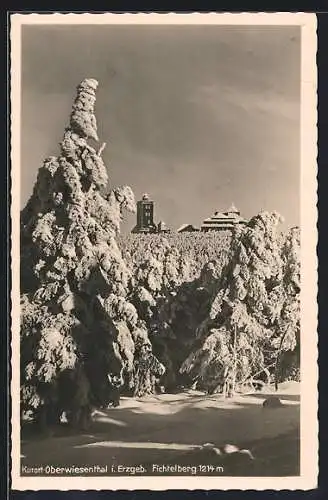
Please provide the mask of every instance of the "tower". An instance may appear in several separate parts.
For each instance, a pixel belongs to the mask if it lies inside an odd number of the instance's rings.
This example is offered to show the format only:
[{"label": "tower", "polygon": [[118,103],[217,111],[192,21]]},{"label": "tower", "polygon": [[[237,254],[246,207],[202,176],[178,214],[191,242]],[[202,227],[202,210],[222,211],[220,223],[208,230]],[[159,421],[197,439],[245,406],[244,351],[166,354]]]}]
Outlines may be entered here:
[{"label": "tower", "polygon": [[154,213],[154,202],[150,200],[148,194],[144,194],[141,200],[137,202],[137,224],[133,231],[134,232],[141,232],[145,233],[150,232],[155,232],[157,228],[153,221]]}]

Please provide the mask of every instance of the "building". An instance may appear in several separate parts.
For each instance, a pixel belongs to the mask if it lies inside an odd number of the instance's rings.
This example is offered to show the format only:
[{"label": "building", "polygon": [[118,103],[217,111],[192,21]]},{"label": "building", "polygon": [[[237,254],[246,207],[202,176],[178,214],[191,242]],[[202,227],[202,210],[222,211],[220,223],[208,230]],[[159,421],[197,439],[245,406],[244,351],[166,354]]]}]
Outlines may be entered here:
[{"label": "building", "polygon": [[204,220],[201,226],[201,231],[205,232],[213,230],[218,231],[230,231],[234,229],[237,225],[241,224],[245,224],[248,222],[240,216],[240,211],[233,205],[225,212],[221,212],[215,211],[214,215]]},{"label": "building", "polygon": [[160,233],[169,233],[171,232],[169,228],[167,227],[165,222],[164,221],[160,221],[157,226],[157,232]]},{"label": "building", "polygon": [[[238,225],[243,225],[248,222],[240,215],[240,211],[233,205],[225,212],[220,212],[216,211],[214,215],[204,220],[200,228],[200,229],[188,223],[182,225],[177,231],[179,233],[190,232],[188,233],[202,231],[200,232],[215,231],[231,231]],[[133,228],[132,233],[142,233],[146,234],[161,233],[171,233],[170,229],[166,226],[165,222],[161,221],[158,223],[154,223],[154,202],[149,198],[148,194],[144,194],[141,200],[137,202],[137,225]]]},{"label": "building", "polygon": [[182,226],[178,228],[177,232],[179,233],[184,232],[196,232],[200,230],[198,229],[191,224],[183,224]]},{"label": "building", "polygon": [[132,233],[166,233],[170,232],[165,223],[166,222],[160,221],[157,225],[154,221],[154,202],[149,198],[148,194],[144,194],[141,200],[137,202],[137,225],[133,228]]},{"label": "building", "polygon": [[137,202],[137,224],[132,231],[134,233],[153,233],[157,231],[157,228],[155,224],[153,219],[154,215],[154,202],[149,198],[148,194],[144,194],[141,200]]}]

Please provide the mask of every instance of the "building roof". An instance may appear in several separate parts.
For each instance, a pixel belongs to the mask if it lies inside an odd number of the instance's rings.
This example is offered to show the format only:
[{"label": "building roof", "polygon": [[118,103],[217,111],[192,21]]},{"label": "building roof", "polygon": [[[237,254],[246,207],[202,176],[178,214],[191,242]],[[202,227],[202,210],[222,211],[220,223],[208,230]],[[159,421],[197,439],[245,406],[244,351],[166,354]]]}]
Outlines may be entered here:
[{"label": "building roof", "polygon": [[230,208],[226,212],[222,212],[216,211],[212,216],[205,219],[202,224],[201,229],[214,229],[216,228],[221,229],[225,228],[227,229],[231,229],[237,224],[242,224],[247,222],[242,218],[238,209],[237,209],[233,203]]},{"label": "building roof", "polygon": [[225,228],[230,229],[237,225],[233,223],[211,224],[207,223],[206,223],[204,224],[202,224],[201,229],[206,228],[210,229],[221,228],[219,229]]},{"label": "building roof", "polygon": [[232,204],[226,213],[234,213],[239,214],[240,212],[235,206],[233,202]]},{"label": "building roof", "polygon": [[177,232],[180,232],[185,230],[189,228],[193,230],[197,230],[195,231],[199,230],[191,224],[185,223],[187,224],[184,224],[177,229]]},{"label": "building roof", "polygon": [[240,215],[240,211],[236,208],[234,204],[232,204],[227,211],[223,212],[215,211],[214,216],[211,216],[217,218],[223,218],[221,219],[228,217],[236,217]]},{"label": "building roof", "polygon": [[203,222],[210,222],[214,223],[227,222],[235,223],[240,221],[244,219],[238,215],[230,215],[220,214],[216,214],[204,220]]}]

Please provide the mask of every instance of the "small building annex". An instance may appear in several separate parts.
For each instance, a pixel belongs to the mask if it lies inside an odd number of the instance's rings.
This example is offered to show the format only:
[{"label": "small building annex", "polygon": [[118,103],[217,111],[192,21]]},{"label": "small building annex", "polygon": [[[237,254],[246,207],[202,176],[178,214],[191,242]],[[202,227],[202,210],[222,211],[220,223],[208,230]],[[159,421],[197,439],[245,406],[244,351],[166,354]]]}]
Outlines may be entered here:
[{"label": "small building annex", "polygon": [[178,233],[187,232],[196,232],[200,230],[191,224],[184,224],[178,228],[177,231]]}]

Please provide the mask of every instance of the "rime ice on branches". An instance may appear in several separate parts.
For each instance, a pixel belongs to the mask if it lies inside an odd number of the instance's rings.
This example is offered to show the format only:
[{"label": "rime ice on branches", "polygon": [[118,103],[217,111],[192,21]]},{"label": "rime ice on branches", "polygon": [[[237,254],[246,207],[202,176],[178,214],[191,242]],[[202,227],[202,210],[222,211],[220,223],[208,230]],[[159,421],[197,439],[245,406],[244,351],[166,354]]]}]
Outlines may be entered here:
[{"label": "rime ice on branches", "polygon": [[291,366],[298,367],[299,336],[299,236],[296,229],[283,237],[278,230],[279,218],[278,214],[262,213],[255,217],[229,241],[193,235],[193,242],[181,239],[178,246],[169,239],[153,236],[137,241],[131,240],[123,258],[118,239],[123,212],[136,210],[133,192],[127,185],[107,190],[108,174],[103,158],[105,143],[99,143],[95,111],[97,80],[86,79],[79,85],[70,118],[60,146],[60,154],[46,159],[39,171],[32,195],[21,215],[21,389],[22,413],[32,412],[35,418],[46,424],[58,422],[61,412],[65,411],[72,425],[87,425],[92,406],[105,406],[111,399],[111,380],[119,381],[137,397],[152,392],[159,377],[168,389],[177,387],[180,377],[207,391],[233,392],[256,378],[266,381],[286,379]]},{"label": "rime ice on branches", "polygon": [[109,397],[108,374],[123,378],[124,372],[133,370],[134,338],[138,337],[138,318],[136,310],[127,298],[131,275],[116,243],[124,210],[135,211],[134,194],[129,186],[122,186],[104,194],[108,181],[107,170],[102,157],[105,143],[96,149],[88,143],[89,139],[98,142],[98,136],[95,109],[97,80],[85,78],[78,87],[68,127],[64,131],[60,156],[47,158],[39,171],[32,195],[21,215],[21,280],[22,302],[21,333],[22,361],[21,379],[22,391],[22,409],[32,411],[47,423],[58,421],[60,411],[64,409],[74,423],[83,423],[93,404],[104,405]]},{"label": "rime ice on branches", "polygon": [[284,239],[278,231],[278,225],[282,218],[277,214],[264,212],[252,218],[245,228],[235,234],[232,244],[232,255],[216,283],[210,304],[208,317],[199,325],[198,334],[201,347],[192,351],[182,365],[180,371],[197,380],[198,387],[213,392],[233,393],[247,383],[251,383],[256,379],[260,382],[268,383],[277,377],[280,355],[283,350],[294,354],[299,342],[299,259],[298,252],[299,244],[294,232]]},{"label": "rime ice on branches", "polygon": [[78,135],[87,139],[89,138],[98,141],[96,118],[94,112],[94,107],[96,100],[96,92],[98,85],[98,81],[94,79],[84,79],[77,89],[77,96],[74,103],[70,119],[70,126],[71,130],[75,131]]}]

